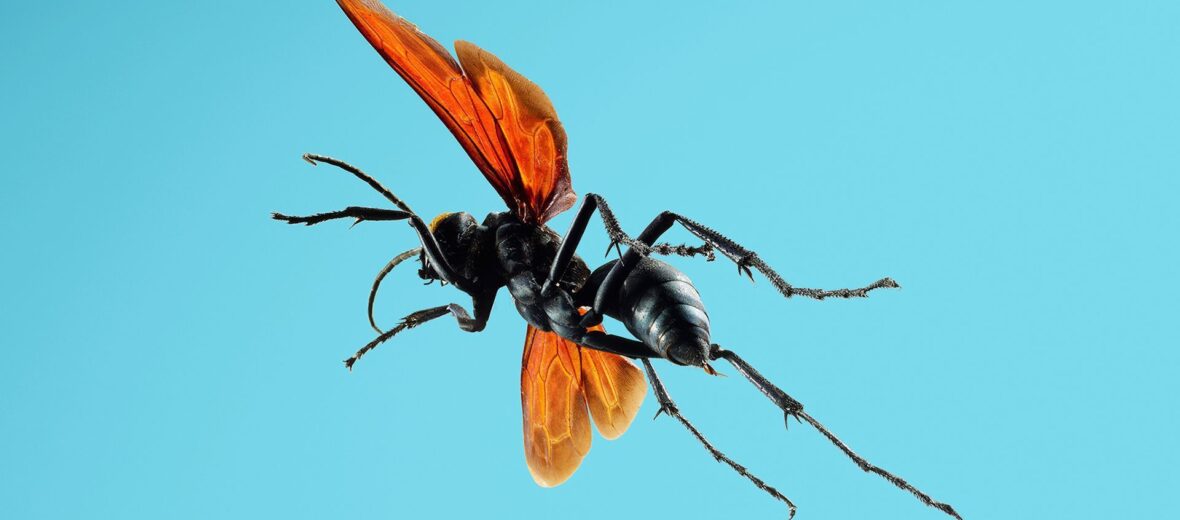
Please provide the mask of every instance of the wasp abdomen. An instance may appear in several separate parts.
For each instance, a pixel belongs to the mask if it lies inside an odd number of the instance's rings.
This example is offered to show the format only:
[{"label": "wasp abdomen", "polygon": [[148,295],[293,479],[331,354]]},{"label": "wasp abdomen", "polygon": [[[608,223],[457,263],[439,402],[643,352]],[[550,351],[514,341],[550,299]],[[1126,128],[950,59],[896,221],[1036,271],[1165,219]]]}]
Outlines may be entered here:
[{"label": "wasp abdomen", "polygon": [[[649,257],[643,258],[622,284],[610,308],[604,309],[604,313],[622,322],[635,338],[654,349],[667,359],[679,364],[699,366],[705,362],[710,343],[709,319],[699,294],[689,278],[671,265]],[[611,262],[598,269],[592,276],[588,286],[596,286],[615,263]]]}]

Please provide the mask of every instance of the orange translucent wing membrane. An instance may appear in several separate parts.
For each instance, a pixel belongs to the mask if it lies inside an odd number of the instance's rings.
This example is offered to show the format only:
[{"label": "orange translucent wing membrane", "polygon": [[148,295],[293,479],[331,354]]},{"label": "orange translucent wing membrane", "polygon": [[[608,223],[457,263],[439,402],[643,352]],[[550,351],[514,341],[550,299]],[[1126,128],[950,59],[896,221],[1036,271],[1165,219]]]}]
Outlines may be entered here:
[{"label": "orange translucent wing membrane", "polygon": [[394,14],[378,2],[367,0],[338,0],[339,5],[362,34],[386,61],[420,96],[450,130],[477,166],[510,207],[514,207],[511,188],[514,178],[514,166],[507,148],[491,114],[448,51],[436,41],[421,32],[412,24]]},{"label": "orange translucent wing membrane", "polygon": [[625,432],[637,414],[646,394],[646,381],[640,369],[627,358],[614,354],[581,347],[582,378],[585,397],[594,423],[599,433],[606,439],[615,439]]},{"label": "orange translucent wing membrane", "polygon": [[537,222],[544,222],[573,205],[575,196],[571,188],[566,156],[566,135],[550,100],[541,88],[510,68],[495,56],[471,43],[458,40],[456,47],[459,62],[495,118],[516,163],[519,185],[514,187],[514,191]]},{"label": "orange translucent wing membrane", "polygon": [[[337,0],[340,6],[364,36],[392,67],[421,97],[451,131],[472,160],[509,206],[523,220],[530,223],[542,223],[572,205],[575,197],[571,189],[565,153],[566,145],[565,135],[549,101],[539,88],[506,66],[492,55],[464,42],[459,43],[460,56],[468,70],[467,75],[446,49],[375,0]],[[475,86],[470,78],[478,78]]]},{"label": "orange translucent wing membrane", "polygon": [[591,443],[590,425],[581,382],[582,375],[578,355],[579,347],[553,333],[541,331],[528,326],[522,364],[521,385],[525,456],[530,473],[539,485],[549,487],[561,484],[574,473],[589,450]]},{"label": "orange translucent wing membrane", "polygon": [[[630,361],[618,355],[584,348],[551,332],[544,332],[528,326],[522,365],[521,385],[525,456],[530,473],[539,485],[549,487],[561,484],[574,473],[589,450],[591,443],[589,420],[591,415],[600,434],[607,439],[617,438],[626,430],[638,412],[646,393],[646,383],[641,371]],[[603,330],[600,325],[589,330]]]}]

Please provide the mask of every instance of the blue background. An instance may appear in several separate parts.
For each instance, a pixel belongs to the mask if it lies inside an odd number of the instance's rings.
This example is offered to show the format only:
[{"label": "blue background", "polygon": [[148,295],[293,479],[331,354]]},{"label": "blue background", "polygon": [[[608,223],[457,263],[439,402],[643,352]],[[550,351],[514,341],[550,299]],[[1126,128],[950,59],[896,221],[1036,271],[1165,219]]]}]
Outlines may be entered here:
[{"label": "blue background", "polygon": [[[720,4],[601,2],[568,5],[522,2],[397,2],[391,7],[443,42],[467,38],[496,53],[549,92],[568,130],[575,190],[604,194],[633,234],[665,207],[691,215],[754,249],[798,286],[855,287],[888,274],[905,287],[858,301],[783,300],[762,278],[753,286],[724,261],[676,260],[698,284],[712,315],[717,341],[744,354],[862,454],[956,506],[968,518],[1118,518],[1166,515],[1177,487],[1177,231],[1180,10],[1174,2],[743,2]],[[4,153],[0,194],[0,510],[6,518],[486,518],[785,517],[784,508],[711,459],[678,424],[654,414],[651,395],[627,436],[596,446],[572,481],[552,490],[534,486],[522,461],[518,384],[523,323],[503,296],[487,332],[470,336],[441,321],[383,345],[349,374],[340,361],[373,336],[363,316],[369,282],[388,258],[416,243],[404,225],[288,227],[267,219],[271,210],[301,213],[382,202],[370,189],[328,167],[313,168],[298,159],[304,151],[336,155],[369,170],[423,213],[499,211],[501,203],[429,110],[379,59],[332,2],[7,2],[0,17],[0,140]],[[673,396],[713,441],[800,503],[799,518],[943,518],[885,482],[864,474],[806,425],[783,431],[780,415],[739,377],[710,378],[699,371],[668,367],[664,374]],[[385,325],[414,309],[460,300],[456,290],[423,286],[405,266],[388,280],[377,309]],[[580,251],[595,261],[606,244],[596,224]]]}]

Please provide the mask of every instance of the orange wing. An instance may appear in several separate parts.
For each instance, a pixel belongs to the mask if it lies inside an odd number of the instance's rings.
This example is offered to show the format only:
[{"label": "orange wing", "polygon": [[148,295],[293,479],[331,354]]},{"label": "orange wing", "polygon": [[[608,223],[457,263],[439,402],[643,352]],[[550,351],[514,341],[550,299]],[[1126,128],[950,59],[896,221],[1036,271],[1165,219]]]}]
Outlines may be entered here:
[{"label": "orange wing", "polygon": [[468,42],[458,40],[456,47],[458,58],[465,72],[495,118],[516,163],[519,185],[514,187],[514,193],[522,198],[527,210],[542,223],[573,205],[576,197],[571,188],[566,155],[566,135],[550,100],[541,88],[510,68],[494,55]]},{"label": "orange wing", "polygon": [[586,348],[580,348],[583,386],[587,403],[594,423],[601,435],[608,440],[616,439],[625,432],[635,417],[645,397],[647,388],[645,379],[640,369],[628,359],[618,355]]},{"label": "orange wing", "polygon": [[616,355],[583,348],[550,332],[544,332],[528,326],[522,365],[521,385],[525,456],[530,473],[539,485],[549,487],[561,484],[574,473],[589,450],[591,443],[587,405],[601,434],[608,439],[616,438],[626,430],[642,403],[646,390],[642,374],[630,361]]},{"label": "orange wing", "polygon": [[539,224],[573,205],[575,196],[571,188],[566,158],[566,138],[553,107],[541,89],[488,53],[469,43],[459,41],[456,46],[467,75],[445,48],[375,0],[338,0],[339,5],[364,36],[389,64],[421,97],[451,131],[476,165],[513,211],[524,221]]},{"label": "orange wing", "polygon": [[578,347],[553,333],[541,331],[529,325],[527,330],[521,377],[521,393],[523,414],[524,444],[527,465],[535,481],[541,486],[552,487],[564,482],[574,473],[589,450],[591,442],[589,422],[581,381],[581,369],[577,353]]}]

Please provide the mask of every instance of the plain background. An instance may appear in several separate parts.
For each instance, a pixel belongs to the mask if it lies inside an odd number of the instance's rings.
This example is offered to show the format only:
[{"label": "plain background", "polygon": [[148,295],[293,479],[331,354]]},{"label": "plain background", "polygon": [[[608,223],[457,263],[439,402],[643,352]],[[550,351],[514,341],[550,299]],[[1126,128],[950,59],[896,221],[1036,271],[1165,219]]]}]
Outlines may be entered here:
[{"label": "plain background", "polygon": [[[675,260],[698,284],[712,315],[716,341],[744,354],[857,450],[974,518],[1154,518],[1170,512],[1177,480],[1177,317],[1178,17],[1176,2],[946,2],[547,2],[398,2],[390,6],[441,41],[474,40],[545,88],[568,129],[574,188],[605,195],[632,234],[664,208],[686,213],[750,246],[798,286],[856,287],[888,274],[905,287],[857,301],[784,300],[762,279],[752,286],[726,261]],[[535,487],[523,465],[518,389],[523,323],[503,295],[487,332],[468,336],[442,320],[396,338],[347,373],[340,361],[373,337],[363,315],[369,281],[388,258],[416,243],[403,224],[290,228],[267,219],[270,210],[303,213],[382,202],[370,189],[329,167],[312,168],[298,158],[304,151],[336,155],[367,169],[426,216],[462,209],[481,216],[501,205],[444,127],[370,48],[332,2],[5,2],[0,20],[0,172],[0,515],[9,518],[784,518],[785,509],[709,457],[677,423],[654,414],[651,395],[629,433],[614,443],[599,439],[575,478],[557,489]],[[878,478],[865,475],[806,425],[790,426],[743,380],[662,365],[671,393],[712,440],[799,502],[799,518],[944,518]],[[421,286],[410,266],[389,277],[377,311],[385,326],[412,310],[459,300],[455,289]],[[597,263],[606,242],[595,224],[580,252]],[[564,232],[569,213],[552,223]]]}]

